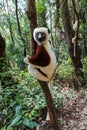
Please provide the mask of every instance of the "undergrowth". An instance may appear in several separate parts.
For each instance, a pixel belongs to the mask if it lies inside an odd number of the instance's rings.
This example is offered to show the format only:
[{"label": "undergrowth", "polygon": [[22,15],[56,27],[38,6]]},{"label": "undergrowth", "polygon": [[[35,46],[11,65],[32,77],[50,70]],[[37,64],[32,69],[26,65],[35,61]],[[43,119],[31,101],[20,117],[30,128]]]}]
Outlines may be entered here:
[{"label": "undergrowth", "polygon": [[[41,115],[40,110],[46,108],[46,104],[44,96],[39,84],[36,79],[35,80],[32,76],[31,77],[25,69],[25,71],[21,71],[18,69],[8,70],[9,72],[12,76],[13,81],[12,84],[9,85],[10,79],[5,82],[4,87],[4,89],[0,84],[0,130],[25,130],[23,129],[30,130],[28,129],[33,130],[38,126],[38,119]],[[68,85],[63,83],[63,87],[62,85],[62,81],[63,80],[59,81],[58,77],[54,77],[56,78],[53,83],[53,91],[54,99],[53,99],[55,106],[57,109],[61,109],[62,105],[66,103],[70,100],[72,100],[76,97],[75,96],[73,93],[73,89],[68,88]],[[68,80],[72,76],[73,70],[70,60],[66,61],[68,62],[63,63],[63,65],[58,66],[58,68],[56,72],[57,75],[58,73],[59,78]],[[84,65],[83,71],[85,71],[87,67],[86,64],[87,64],[86,59],[82,59],[84,60],[82,61]],[[4,72],[3,75],[5,76],[9,73]],[[86,71],[85,73],[85,78],[86,76]],[[65,68],[64,66],[65,64]]]}]

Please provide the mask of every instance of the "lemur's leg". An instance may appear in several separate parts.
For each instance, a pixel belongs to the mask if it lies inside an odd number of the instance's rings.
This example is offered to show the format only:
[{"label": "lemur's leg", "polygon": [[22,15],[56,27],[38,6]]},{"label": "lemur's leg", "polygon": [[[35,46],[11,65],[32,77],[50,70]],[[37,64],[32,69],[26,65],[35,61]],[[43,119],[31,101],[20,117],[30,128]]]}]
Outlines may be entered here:
[{"label": "lemur's leg", "polygon": [[39,69],[35,68],[31,65],[28,65],[28,70],[31,75],[37,79],[38,79],[42,81],[48,82],[49,79],[46,77],[48,76],[46,76],[42,73],[41,72]]},{"label": "lemur's leg", "polygon": [[[24,59],[25,64],[26,63],[30,65],[28,65],[28,70],[31,75],[37,79],[42,80],[40,81],[44,81],[48,83],[48,86],[51,94],[52,96],[52,80],[53,80],[52,78],[49,82],[49,79],[42,73],[41,72],[38,68],[36,68],[30,64],[29,64],[27,57]],[[50,119],[49,112],[47,112],[46,120],[49,121]]]},{"label": "lemur's leg", "polygon": [[47,81],[45,82],[49,81],[49,80],[46,74],[45,74],[39,69],[40,67],[39,66],[35,68],[33,65],[29,64],[28,58],[26,57],[25,56],[24,61],[27,65],[28,63],[28,70],[31,75],[37,79],[38,79],[42,81]]}]

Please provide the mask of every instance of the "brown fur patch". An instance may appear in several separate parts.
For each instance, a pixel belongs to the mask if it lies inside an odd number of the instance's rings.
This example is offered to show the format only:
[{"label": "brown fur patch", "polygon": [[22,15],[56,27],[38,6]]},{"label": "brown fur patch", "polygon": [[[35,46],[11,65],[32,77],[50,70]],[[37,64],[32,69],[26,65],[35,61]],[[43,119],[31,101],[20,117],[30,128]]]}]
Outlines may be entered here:
[{"label": "brown fur patch", "polygon": [[37,46],[36,55],[29,58],[28,59],[31,64],[39,66],[44,67],[50,64],[50,57],[48,53],[44,47],[42,46]]}]

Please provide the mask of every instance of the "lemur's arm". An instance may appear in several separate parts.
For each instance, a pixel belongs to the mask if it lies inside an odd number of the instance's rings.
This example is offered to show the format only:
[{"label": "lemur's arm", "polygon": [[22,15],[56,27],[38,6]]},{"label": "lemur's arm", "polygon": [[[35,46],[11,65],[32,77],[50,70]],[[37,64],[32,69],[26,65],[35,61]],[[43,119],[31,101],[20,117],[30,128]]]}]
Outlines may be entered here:
[{"label": "lemur's arm", "polygon": [[38,66],[44,67],[50,64],[50,57],[48,53],[43,46],[37,46],[37,48],[36,55],[32,57],[29,57],[28,60],[30,64]]}]

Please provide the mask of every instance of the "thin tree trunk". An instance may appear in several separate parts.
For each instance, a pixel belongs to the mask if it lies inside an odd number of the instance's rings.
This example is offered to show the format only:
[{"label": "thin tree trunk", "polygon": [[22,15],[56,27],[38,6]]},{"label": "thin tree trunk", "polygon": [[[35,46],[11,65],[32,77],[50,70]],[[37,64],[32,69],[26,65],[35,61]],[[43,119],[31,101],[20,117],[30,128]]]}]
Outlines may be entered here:
[{"label": "thin tree trunk", "polygon": [[12,29],[11,21],[10,18],[10,14],[8,5],[8,1],[6,0],[7,8],[8,17],[7,18],[9,24],[9,28],[11,39],[13,43],[12,48],[13,50],[14,42],[15,44],[14,39]]},{"label": "thin tree trunk", "polygon": [[[87,41],[86,36],[87,34],[85,33],[83,33],[83,37],[84,49],[84,56],[87,56]],[[82,13],[82,20],[83,24],[86,24],[85,11]],[[85,30],[86,30],[86,27],[82,28]]]},{"label": "thin tree trunk", "polygon": [[[57,118],[55,110],[53,103],[52,97],[49,90],[47,83],[48,82],[45,82],[39,81],[40,84],[42,89],[45,96],[46,101],[48,110],[50,115],[50,122],[52,127],[54,127],[54,129],[52,130],[59,130],[58,125]],[[33,38],[33,32],[34,28],[38,27],[37,26],[37,22],[36,11],[35,0],[27,0],[28,7],[27,14],[30,21],[31,36],[32,50],[32,55],[35,55],[36,50],[37,46],[37,45]]]},{"label": "thin tree trunk", "polygon": [[34,29],[37,27],[37,18],[36,11],[35,0],[27,0],[27,14],[30,24],[30,31],[31,37],[30,35],[31,39],[32,53],[32,55],[35,55],[37,46],[37,44],[34,40],[33,37],[33,33]]},{"label": "thin tree trunk", "polygon": [[[16,17],[18,30],[20,37],[20,38],[23,43],[24,50],[23,48],[24,53],[23,51],[24,57],[26,57],[26,44],[24,39],[22,35],[20,23],[18,13],[18,0],[15,0],[15,4],[16,10],[15,8],[16,13]],[[25,65],[24,62],[21,62],[22,66],[21,65],[21,69],[24,69]]]},{"label": "thin tree trunk", "polygon": [[6,44],[4,39],[0,33],[0,58],[6,58],[6,54],[5,50]]},{"label": "thin tree trunk", "polygon": [[0,83],[3,89],[11,85],[13,85],[14,82],[15,84],[14,80],[15,79],[13,79],[11,74],[7,75],[5,74],[4,76],[3,74],[8,71],[10,71],[8,69],[9,65],[6,59],[6,54],[5,50],[6,46],[6,43],[4,39],[0,33],[0,82],[2,83]]},{"label": "thin tree trunk", "polygon": [[5,53],[6,44],[4,39],[0,33],[0,74],[1,72],[0,77],[1,86],[4,85],[4,81],[5,83],[3,76],[2,78],[2,74],[5,70],[6,62],[6,51]]},{"label": "thin tree trunk", "polygon": [[76,39],[75,48],[75,57],[74,54],[74,44],[72,42],[72,38],[74,37],[74,33],[71,25],[70,16],[68,6],[68,0],[62,0],[62,19],[64,27],[66,38],[67,44],[68,42],[69,50],[70,57],[71,59],[74,67],[75,73],[75,74],[78,80],[82,78],[83,79],[84,79],[83,76],[82,70],[81,55],[81,50],[79,46],[78,42]]},{"label": "thin tree trunk", "polygon": [[25,41],[23,37],[22,36],[20,24],[18,14],[18,0],[15,0],[16,13],[17,24],[18,26],[18,31],[20,35],[20,37],[23,43],[25,44]]},{"label": "thin tree trunk", "polygon": [[56,17],[55,22],[55,26],[57,27],[61,26],[59,24],[60,12],[60,0],[56,0]]}]

